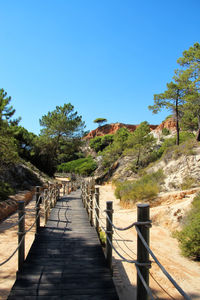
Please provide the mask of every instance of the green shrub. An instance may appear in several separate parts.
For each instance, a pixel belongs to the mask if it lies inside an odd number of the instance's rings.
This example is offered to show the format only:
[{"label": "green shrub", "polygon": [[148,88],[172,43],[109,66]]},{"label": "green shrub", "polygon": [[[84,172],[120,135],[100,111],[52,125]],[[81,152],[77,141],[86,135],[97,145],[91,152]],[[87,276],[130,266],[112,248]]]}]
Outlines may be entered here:
[{"label": "green shrub", "polygon": [[186,215],[185,223],[182,230],[180,232],[176,231],[174,235],[178,240],[181,251],[184,256],[190,257],[194,259],[200,260],[200,208],[200,194],[198,194],[194,199],[192,204],[192,208],[189,212],[187,216]]},{"label": "green shrub", "polygon": [[57,167],[58,172],[75,173],[88,176],[92,174],[95,170],[97,168],[97,164],[91,156],[86,157],[88,158],[82,158],[65,163],[63,163]]},{"label": "green shrub", "polygon": [[194,155],[195,153],[195,147],[197,146],[197,142],[190,134],[188,135],[184,133],[180,136],[182,137],[180,140],[180,145],[175,145],[176,141],[176,139],[172,138],[166,139],[158,151],[158,157],[162,157],[162,160],[163,158],[165,162],[167,162],[172,159],[176,159],[181,156],[184,155]]},{"label": "green shrub", "polygon": [[129,202],[134,203],[138,201],[147,201],[151,200],[155,198],[159,192],[160,188],[160,184],[163,182],[164,176],[162,170],[160,170],[156,172],[151,174],[147,174],[143,176],[139,179],[135,181],[133,181],[117,182],[116,185],[115,196],[123,202]]},{"label": "green shrub", "polygon": [[104,231],[100,228],[99,231],[99,238],[101,243],[104,248],[106,244],[106,235]]},{"label": "green shrub", "polygon": [[109,135],[94,137],[96,138],[91,139],[89,143],[90,147],[97,152],[101,151],[109,145],[112,144],[114,136],[113,134],[107,134]]},{"label": "green shrub", "polygon": [[120,128],[113,136],[113,142],[110,144],[100,153],[98,154],[102,155],[103,159],[102,163],[104,167],[109,169],[110,166],[121,156],[123,152],[126,147],[126,143],[127,139],[130,135],[130,133],[128,129],[126,128]]},{"label": "green shrub", "polygon": [[7,199],[9,195],[13,194],[15,192],[13,188],[11,188],[11,186],[7,183],[1,182],[0,180],[0,201],[6,200]]},{"label": "green shrub", "polygon": [[172,158],[177,158],[178,156],[183,154],[190,155],[194,153],[193,150],[194,144],[195,146],[196,141],[194,138],[194,134],[189,132],[183,132],[185,131],[181,132],[180,133],[180,143],[178,147],[176,144],[176,137],[169,138],[165,139],[161,146],[157,151],[157,158],[159,158],[163,156],[164,159],[164,156],[166,160],[168,160]]},{"label": "green shrub", "polygon": [[165,136],[169,135],[170,133],[169,129],[165,128],[162,129],[162,134]]},{"label": "green shrub", "polygon": [[190,176],[186,176],[188,177],[184,177],[184,178],[180,187],[181,187],[182,191],[183,190],[189,189],[195,186],[196,182],[195,178],[194,178]]}]

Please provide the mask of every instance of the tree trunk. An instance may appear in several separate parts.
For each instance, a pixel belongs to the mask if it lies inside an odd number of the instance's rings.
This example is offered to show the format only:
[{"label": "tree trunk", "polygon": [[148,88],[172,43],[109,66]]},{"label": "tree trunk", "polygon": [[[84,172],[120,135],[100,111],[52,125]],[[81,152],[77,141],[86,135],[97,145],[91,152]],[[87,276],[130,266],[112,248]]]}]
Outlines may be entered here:
[{"label": "tree trunk", "polygon": [[200,115],[196,116],[198,117],[198,130],[196,139],[199,143],[200,139]]},{"label": "tree trunk", "polygon": [[139,147],[139,150],[136,164],[137,170],[139,167],[140,157],[141,149]]},{"label": "tree trunk", "polygon": [[179,119],[178,108],[178,104],[179,92],[177,92],[176,106],[175,110],[176,114],[176,130],[177,134],[176,145],[179,145],[180,141],[179,130],[180,132],[179,125]]}]

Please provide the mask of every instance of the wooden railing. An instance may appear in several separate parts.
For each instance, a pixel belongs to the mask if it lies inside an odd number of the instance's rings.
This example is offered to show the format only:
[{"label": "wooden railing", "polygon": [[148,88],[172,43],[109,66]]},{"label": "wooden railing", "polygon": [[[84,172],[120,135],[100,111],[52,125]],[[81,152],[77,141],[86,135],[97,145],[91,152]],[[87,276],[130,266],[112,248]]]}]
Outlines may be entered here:
[{"label": "wooden railing", "polygon": [[[82,200],[88,214],[91,225],[96,227],[97,235],[101,230],[105,232],[106,240],[106,249],[105,253],[108,266],[112,273],[112,252],[115,251],[116,253],[122,260],[135,265],[137,273],[137,300],[157,299],[153,294],[149,286],[149,275],[152,261],[150,261],[149,256],[153,258],[154,262],[158,265],[161,270],[168,279],[173,284],[175,289],[187,300],[191,299],[181,288],[158,260],[156,256],[149,247],[150,233],[150,227],[152,226],[152,222],[149,218],[150,209],[149,204],[143,203],[137,205],[137,221],[124,228],[117,227],[113,222],[113,201],[106,201],[106,209],[102,210],[100,206],[99,195],[99,187],[95,186],[95,183],[93,179],[89,180],[82,180],[81,188],[82,192]],[[135,227],[137,234],[137,255],[136,259],[128,259],[118,250],[113,241],[113,234],[114,232],[119,236],[118,232],[127,230],[132,228]],[[106,220],[106,224],[102,222],[100,215],[104,215]]]}]

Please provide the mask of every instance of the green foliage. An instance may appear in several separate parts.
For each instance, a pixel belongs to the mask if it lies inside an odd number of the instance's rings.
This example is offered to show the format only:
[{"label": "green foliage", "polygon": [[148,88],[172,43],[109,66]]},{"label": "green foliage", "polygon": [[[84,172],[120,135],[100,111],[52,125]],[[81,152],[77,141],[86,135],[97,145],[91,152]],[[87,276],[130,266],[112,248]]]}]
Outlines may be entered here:
[{"label": "green foliage", "polygon": [[194,139],[194,134],[189,132],[180,132],[180,145],[176,145],[176,138],[174,137],[165,139],[161,146],[157,151],[156,153],[157,157],[158,158],[162,157],[164,160],[175,159],[184,154],[185,155],[193,155],[194,153],[193,147],[194,148],[196,144],[196,143]]},{"label": "green foliage", "polygon": [[7,183],[1,182],[0,180],[0,201],[6,200],[7,199],[9,195],[13,194],[15,192],[13,188],[11,188],[11,186]]},{"label": "green foliage", "polygon": [[82,134],[82,132],[85,127],[85,125],[83,121],[81,116],[78,116],[78,112],[74,112],[74,106],[70,103],[66,104],[62,105],[64,106],[56,106],[55,110],[51,112],[48,112],[48,114],[43,116],[40,120],[40,125],[45,128],[41,129],[41,134],[52,138],[56,138],[56,142],[58,142],[61,136],[69,138]]},{"label": "green foliage", "polygon": [[92,174],[95,170],[97,168],[97,164],[90,155],[86,158],[82,158],[65,163],[63,163],[57,167],[58,172],[75,173],[82,175],[86,175],[88,176]]},{"label": "green foliage", "polygon": [[30,132],[23,127],[22,126],[14,125],[15,126],[10,126],[10,132],[14,138],[15,138],[19,156],[25,160],[28,161],[32,161],[32,159],[35,154],[36,149],[35,148],[35,142],[37,138],[37,136],[31,132]]},{"label": "green foliage", "polygon": [[74,107],[69,103],[62,106],[56,106],[56,109],[46,115],[44,115],[40,121],[40,125],[45,128],[41,129],[41,134],[37,142],[38,146],[38,155],[40,163],[44,157],[44,166],[49,166],[47,171],[49,175],[53,175],[56,170],[56,166],[60,163],[68,161],[71,159],[75,159],[78,157],[74,154],[79,152],[79,147],[81,143],[80,139],[84,132],[85,124],[82,120],[82,117],[78,115],[78,113],[74,111]]},{"label": "green foliage", "polygon": [[95,150],[96,152],[103,151],[104,147],[105,148],[113,142],[114,136],[113,134],[107,134],[109,135],[99,136],[94,138],[90,140],[89,144],[91,148]]},{"label": "green foliage", "polygon": [[19,161],[19,158],[17,150],[16,142],[14,138],[9,136],[4,136],[0,135],[0,146],[1,144],[0,151],[0,170],[1,170]]},{"label": "green foliage", "polygon": [[200,233],[199,235],[200,229],[200,194],[198,194],[194,199],[192,203],[192,209],[191,209],[186,217],[185,222],[183,226],[183,228],[180,232],[176,231],[173,235],[178,239],[180,248],[183,255],[195,259],[200,259]]},{"label": "green foliage", "polygon": [[97,125],[102,126],[103,123],[107,122],[107,119],[105,118],[98,118],[93,121],[93,122],[99,124]]},{"label": "green foliage", "polygon": [[183,115],[181,121],[181,126],[186,130],[198,130],[197,140],[200,141],[200,43],[196,43],[188,49],[184,51],[182,57],[179,58],[177,62],[181,66],[181,70],[176,71],[179,75],[179,79],[183,81],[185,86],[186,91],[185,98],[185,103],[183,107]]},{"label": "green foliage", "polygon": [[175,113],[176,123],[176,129],[177,135],[176,144],[179,145],[179,133],[180,129],[179,124],[180,112],[181,108],[184,103],[185,89],[186,91],[185,85],[178,78],[174,78],[176,82],[173,82],[167,83],[167,88],[165,92],[163,93],[158,94],[154,94],[154,105],[148,107],[153,113],[157,113],[161,111],[161,109],[169,109],[173,112]]},{"label": "green foliage", "polygon": [[155,143],[155,139],[152,135],[148,134],[150,133],[150,128],[148,123],[146,122],[142,122],[134,132],[130,134],[126,142],[126,148],[124,152],[125,155],[130,155],[134,157],[132,167],[132,171],[133,169],[136,173],[139,168],[146,166],[151,159],[150,157],[150,153],[152,153]]},{"label": "green foliage", "polygon": [[194,178],[190,176],[185,176],[187,177],[184,177],[181,185],[181,189],[184,190],[190,189],[190,188],[194,187],[197,183],[195,179],[196,178]]},{"label": "green foliage", "polygon": [[169,135],[170,133],[170,132],[167,128],[163,128],[162,130],[162,134],[165,136]]},{"label": "green foliage", "polygon": [[115,196],[123,202],[134,203],[138,201],[146,201],[153,200],[157,195],[159,193],[160,187],[159,185],[163,182],[164,176],[162,170],[160,170],[156,172],[151,174],[147,174],[143,176],[139,179],[135,181],[131,181],[117,182],[116,185]]},{"label": "green foliage", "polygon": [[123,152],[126,147],[126,142],[129,136],[130,136],[130,132],[125,128],[120,128],[115,134],[113,138],[113,143],[108,146],[100,153],[103,157],[103,166],[108,168],[121,156]]},{"label": "green foliage", "polygon": [[15,111],[15,109],[13,109],[13,106],[8,106],[11,100],[11,97],[7,97],[7,93],[2,89],[0,89],[0,126],[4,120],[8,121],[14,115]]},{"label": "green foliage", "polygon": [[106,235],[104,231],[100,228],[99,231],[99,238],[101,243],[104,248],[106,244]]}]

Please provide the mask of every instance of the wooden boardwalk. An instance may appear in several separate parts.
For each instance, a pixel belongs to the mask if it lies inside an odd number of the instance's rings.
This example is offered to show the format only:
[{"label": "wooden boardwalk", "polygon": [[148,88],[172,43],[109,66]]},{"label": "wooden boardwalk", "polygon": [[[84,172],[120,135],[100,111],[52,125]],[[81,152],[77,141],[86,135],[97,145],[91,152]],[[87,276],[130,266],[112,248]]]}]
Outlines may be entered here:
[{"label": "wooden boardwalk", "polygon": [[49,300],[54,299],[58,300],[62,299],[79,300],[79,299],[88,300],[92,299],[97,300],[117,300],[118,298],[109,269],[107,268],[105,258],[99,242],[95,228],[90,226],[87,214],[82,204],[80,197],[80,191],[76,191],[67,196],[60,199],[52,210],[46,227],[41,228],[40,232],[36,237],[23,266],[23,270],[19,274],[7,300],[12,300],[25,299],[29,300],[44,299]]}]

